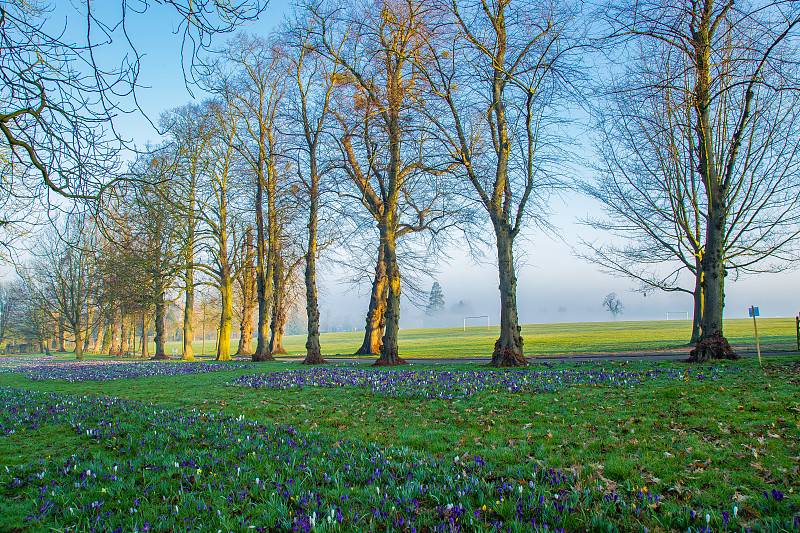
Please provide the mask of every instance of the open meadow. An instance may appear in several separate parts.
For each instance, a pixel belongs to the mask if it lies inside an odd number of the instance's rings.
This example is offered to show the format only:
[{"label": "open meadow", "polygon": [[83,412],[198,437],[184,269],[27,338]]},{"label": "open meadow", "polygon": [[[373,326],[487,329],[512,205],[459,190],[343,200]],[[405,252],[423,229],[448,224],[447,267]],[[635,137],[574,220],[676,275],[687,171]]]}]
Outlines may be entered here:
[{"label": "open meadow", "polygon": [[[93,356],[76,363],[69,355],[0,357],[0,395],[4,407],[0,421],[0,531],[544,531],[799,531],[800,523],[800,356],[787,350],[787,355],[767,358],[763,370],[755,358],[701,366],[672,361],[605,361],[578,363],[557,357],[537,360],[524,370],[493,370],[477,363],[421,363],[375,371],[368,360],[308,369],[296,361],[215,363],[149,362]],[[671,332],[662,322],[581,325],[574,334],[594,341],[571,340],[567,325],[525,327],[526,342],[549,329],[556,348],[542,343],[542,353],[625,352],[644,342],[648,349],[668,348],[678,337],[666,333],[659,340],[637,341],[654,331]],[[465,338],[436,342],[437,330],[416,330],[401,336],[402,356],[478,355],[489,335],[469,329]],[[789,320],[765,321],[764,335],[787,345],[794,336],[782,331]],[[746,328],[729,328],[734,344],[747,343]],[[324,334],[322,346],[345,346],[352,338],[338,333],[340,345]]]},{"label": "open meadow", "polygon": [[[655,351],[685,347],[691,335],[691,320],[640,321],[619,321],[609,322],[562,323],[522,325],[526,356],[552,356],[591,353],[609,353],[635,351]],[[493,326],[488,331],[485,325],[465,328],[401,329],[399,333],[400,354],[405,357],[459,358],[464,357],[489,357],[500,328]],[[758,323],[760,341],[765,345],[780,345],[780,349],[794,349],[796,345],[795,318],[763,318]],[[325,355],[351,354],[362,344],[364,332],[323,333],[320,340]],[[755,343],[752,319],[729,319],[724,322],[726,335],[733,346],[755,351]],[[284,337],[284,345],[290,354],[305,354],[306,335],[289,335]],[[180,353],[182,342],[167,342],[167,354]],[[213,338],[205,341],[205,354],[214,354],[215,342]],[[197,355],[202,353],[203,342],[195,341],[192,348]],[[235,353],[239,340],[231,340],[231,353]]]}]

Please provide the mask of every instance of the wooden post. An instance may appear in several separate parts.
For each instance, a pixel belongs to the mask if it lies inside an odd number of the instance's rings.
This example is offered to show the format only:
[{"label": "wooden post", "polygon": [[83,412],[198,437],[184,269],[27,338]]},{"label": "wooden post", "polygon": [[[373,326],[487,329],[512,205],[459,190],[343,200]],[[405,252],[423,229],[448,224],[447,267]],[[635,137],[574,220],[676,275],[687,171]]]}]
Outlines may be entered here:
[{"label": "wooden post", "polygon": [[760,346],[757,330],[756,318],[756,314],[755,307],[751,305],[751,314],[753,318],[754,324],[754,329],[756,342],[759,361],[760,366],[764,367],[763,366],[761,357]]},{"label": "wooden post", "polygon": [[797,318],[796,316],[796,321],[797,341],[797,350],[800,351],[800,316],[799,316]]}]

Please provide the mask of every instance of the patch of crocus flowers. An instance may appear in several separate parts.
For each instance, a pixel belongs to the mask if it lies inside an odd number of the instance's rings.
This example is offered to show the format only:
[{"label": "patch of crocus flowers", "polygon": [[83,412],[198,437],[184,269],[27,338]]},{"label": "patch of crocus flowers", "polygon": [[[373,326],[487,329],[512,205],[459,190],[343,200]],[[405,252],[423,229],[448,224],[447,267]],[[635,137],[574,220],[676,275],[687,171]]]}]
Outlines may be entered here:
[{"label": "patch of crocus flowers", "polygon": [[[362,389],[379,396],[430,399],[452,399],[469,397],[482,392],[534,393],[559,391],[565,387],[574,385],[630,388],[652,379],[689,380],[717,379],[727,368],[670,369],[655,368],[648,370],[607,369],[599,365],[579,364],[572,368],[556,370],[550,368],[512,371],[457,371],[375,370],[359,368],[326,367],[244,375],[229,381],[230,385],[254,388],[283,389],[310,387],[350,387]],[[728,366],[727,371],[734,370]]]},{"label": "patch of crocus flowers", "polygon": [[253,365],[235,365],[218,363],[151,361],[133,362],[98,360],[74,361],[61,361],[43,357],[18,357],[0,361],[0,372],[9,372],[24,373],[27,378],[34,380],[65,380],[69,382],[104,381],[159,376],[174,376],[248,368],[257,368]]},{"label": "patch of crocus flowers", "polygon": [[[598,483],[531,463],[497,471],[478,454],[431,458],[400,447],[383,447],[369,443],[334,440],[313,433],[305,435],[290,426],[269,426],[218,412],[173,408],[115,398],[61,395],[0,387],[0,439],[17,438],[36,439],[39,431],[64,431],[81,442],[77,453],[26,461],[0,469],[0,484],[5,502],[28,502],[28,516],[18,528],[95,531],[384,531],[423,532],[639,530],[646,524],[655,530],[706,531],[742,531],[762,523],[744,522],[733,507],[696,511],[641,488],[611,492]],[[788,497],[769,495],[771,527],[791,529],[794,523]]]}]

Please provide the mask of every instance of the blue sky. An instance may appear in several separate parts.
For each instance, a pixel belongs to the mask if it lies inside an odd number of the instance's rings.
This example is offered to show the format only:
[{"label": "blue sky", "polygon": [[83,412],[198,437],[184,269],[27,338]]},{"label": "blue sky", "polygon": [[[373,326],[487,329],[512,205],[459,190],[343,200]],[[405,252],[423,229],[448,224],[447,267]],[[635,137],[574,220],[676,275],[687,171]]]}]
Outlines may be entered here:
[{"label": "blue sky", "polygon": [[[603,296],[614,291],[626,307],[621,320],[661,319],[669,311],[691,311],[692,302],[690,296],[681,294],[648,293],[646,297],[631,291],[635,286],[627,280],[603,274],[572,255],[569,244],[576,242],[578,233],[585,235],[587,229],[577,224],[576,218],[597,209],[585,199],[573,195],[555,204],[553,222],[560,229],[562,241],[533,231],[518,245],[517,256],[523,260],[519,273],[518,301],[521,323],[606,320],[610,317],[601,307]],[[174,35],[178,19],[170,9],[152,2],[145,15],[132,15],[128,22],[128,30],[137,49],[143,54],[140,82],[144,87],[138,90],[139,105],[155,123],[162,111],[185,104],[192,98],[186,88],[181,70],[180,36]],[[499,301],[497,275],[490,250],[480,264],[453,249],[436,276],[442,287],[447,307],[462,300],[470,304],[475,314],[489,314],[493,324],[499,320]],[[749,305],[759,305],[762,316],[795,316],[800,310],[800,271],[751,277],[727,284],[725,317],[746,317]],[[323,270],[321,297],[324,314],[350,319],[361,330],[368,297],[369,286],[353,289],[326,278]],[[117,124],[123,134],[141,145],[148,141],[158,142],[158,134],[143,116],[134,114],[120,117]],[[273,0],[259,21],[250,26],[247,31],[264,34],[281,21],[288,9],[288,2]],[[407,325],[413,325],[407,318],[423,314],[406,302],[404,306]],[[114,9],[118,2],[106,1],[93,3],[103,9]],[[453,316],[453,325],[461,324],[461,318]],[[202,92],[193,88],[196,97],[202,98]],[[213,44],[224,45],[224,36]]]}]

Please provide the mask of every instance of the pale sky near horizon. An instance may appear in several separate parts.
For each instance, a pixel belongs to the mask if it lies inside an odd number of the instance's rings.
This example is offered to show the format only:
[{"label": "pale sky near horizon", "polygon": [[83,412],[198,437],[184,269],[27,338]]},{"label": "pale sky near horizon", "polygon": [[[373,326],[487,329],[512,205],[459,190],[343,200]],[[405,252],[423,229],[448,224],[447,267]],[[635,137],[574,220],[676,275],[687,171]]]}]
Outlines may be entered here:
[{"label": "pale sky near horizon", "polygon": [[[563,242],[533,230],[518,246],[517,256],[524,260],[518,274],[518,303],[521,323],[540,323],[608,320],[611,316],[600,307],[605,294],[616,292],[626,308],[619,320],[663,319],[667,311],[687,311],[691,317],[692,300],[688,294],[648,292],[646,297],[631,290],[636,287],[631,281],[601,273],[593,266],[573,256],[568,243],[576,242],[576,235],[586,232],[575,220],[596,208],[586,199],[573,195],[556,204],[552,221],[559,228]],[[177,20],[173,13],[162,6],[152,4],[145,15],[136,15],[129,20],[129,30],[139,51],[147,54],[142,58],[141,84],[150,87],[139,89],[138,96],[141,107],[155,123],[161,112],[187,103],[192,99],[185,87],[180,65],[180,38],[172,34]],[[499,318],[498,278],[492,251],[488,250],[483,262],[479,264],[452,248],[450,264],[443,264],[436,278],[441,283],[447,308],[461,300],[468,304],[475,315],[489,315],[492,323],[497,325]],[[779,274],[754,276],[726,284],[726,318],[746,318],[749,305],[759,305],[762,317],[796,316],[800,309],[800,270]],[[356,290],[338,283],[323,269],[320,276],[323,323],[327,320],[346,319],[362,330],[369,288],[365,285]],[[121,132],[133,138],[138,145],[158,141],[158,134],[141,116],[124,116],[117,122]],[[288,2],[273,0],[259,21],[244,30],[263,35],[288,12]],[[406,301],[401,325],[416,327],[423,312]],[[460,325],[462,317],[452,316],[450,325]],[[224,44],[224,36],[215,41],[216,46]]]}]

